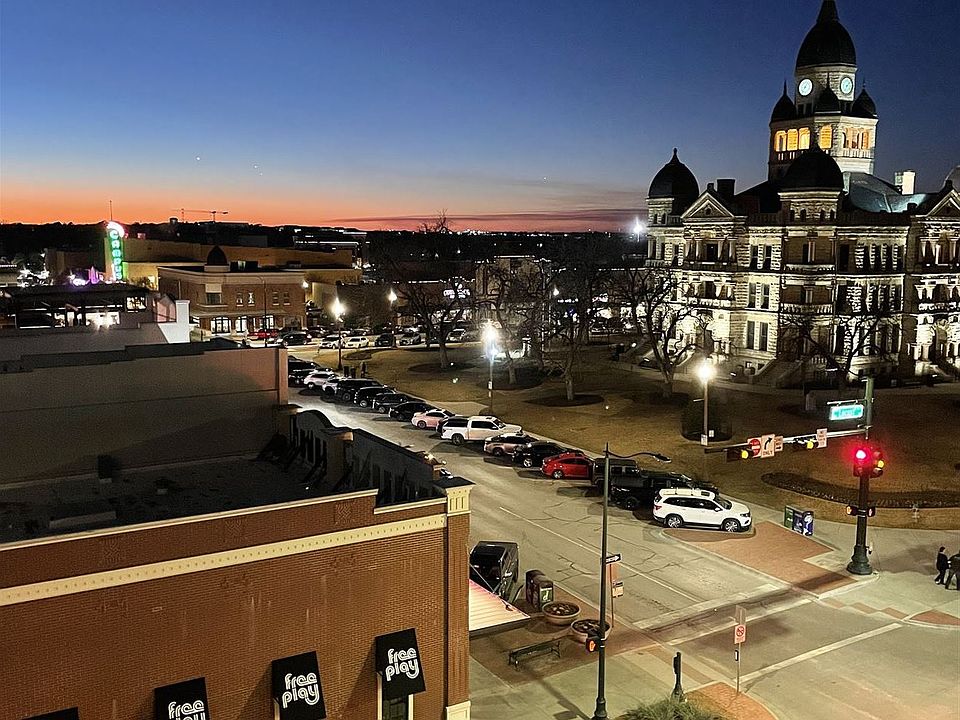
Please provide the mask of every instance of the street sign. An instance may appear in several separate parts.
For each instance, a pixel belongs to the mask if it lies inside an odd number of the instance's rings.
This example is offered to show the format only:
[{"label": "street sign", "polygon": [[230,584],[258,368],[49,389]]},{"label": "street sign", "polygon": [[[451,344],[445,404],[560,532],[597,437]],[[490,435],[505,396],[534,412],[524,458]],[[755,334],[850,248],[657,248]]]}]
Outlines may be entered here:
[{"label": "street sign", "polygon": [[823,448],[827,446],[827,435],[828,431],[827,428],[821,428],[816,430],[816,440],[818,448]]},{"label": "street sign", "polygon": [[738,625],[746,625],[746,609],[741,605],[736,605],[735,608],[735,620]]},{"label": "street sign", "polygon": [[761,437],[750,437],[747,442],[752,457],[759,457],[761,452]]},{"label": "street sign", "polygon": [[622,597],[624,593],[624,587],[622,581],[613,581],[611,588],[611,593],[612,597]]},{"label": "street sign", "polygon": [[763,458],[767,458],[774,457],[775,453],[775,448],[776,436],[773,434],[766,434],[761,436],[760,457]]},{"label": "street sign", "polygon": [[829,421],[839,421],[861,419],[864,415],[865,409],[864,405],[859,402],[840,405],[834,405],[829,408]]},{"label": "street sign", "polygon": [[708,441],[708,436],[704,434],[701,434],[700,439],[700,444],[704,446],[708,446],[709,442]]},{"label": "street sign", "polygon": [[616,563],[621,561],[621,553],[611,554],[606,556],[605,563],[608,564]]},{"label": "street sign", "polygon": [[782,452],[784,445],[784,437],[778,434],[775,438],[774,452]]},{"label": "street sign", "polygon": [[740,644],[745,641],[746,633],[746,624],[739,624],[735,626],[734,640],[735,644]]}]

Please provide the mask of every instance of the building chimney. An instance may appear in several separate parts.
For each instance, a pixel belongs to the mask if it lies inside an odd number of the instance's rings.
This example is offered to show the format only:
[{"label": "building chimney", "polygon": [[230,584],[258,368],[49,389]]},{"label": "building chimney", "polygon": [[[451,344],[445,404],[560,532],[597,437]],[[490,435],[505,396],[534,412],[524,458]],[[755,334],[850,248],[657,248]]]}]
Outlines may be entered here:
[{"label": "building chimney", "polygon": [[916,172],[912,170],[907,170],[903,171],[899,171],[895,173],[895,181],[894,183],[898,190],[903,195],[911,195],[915,193],[915,184]]},{"label": "building chimney", "polygon": [[733,200],[734,197],[735,179],[717,179],[716,183],[717,187],[717,191],[722,198],[729,200]]},{"label": "building chimney", "polygon": [[710,191],[714,191],[714,183],[710,182],[709,184],[708,182],[707,189]]}]

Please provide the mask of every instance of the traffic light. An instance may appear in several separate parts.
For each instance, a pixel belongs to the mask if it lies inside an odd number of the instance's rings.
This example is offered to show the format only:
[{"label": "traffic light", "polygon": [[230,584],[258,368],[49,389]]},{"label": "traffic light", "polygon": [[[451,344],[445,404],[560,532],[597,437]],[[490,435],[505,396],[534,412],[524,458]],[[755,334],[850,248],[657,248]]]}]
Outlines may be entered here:
[{"label": "traffic light", "polygon": [[885,463],[882,450],[878,448],[874,448],[872,452],[872,477],[878,477],[882,475],[884,471]]},{"label": "traffic light", "polygon": [[865,473],[868,466],[868,460],[871,456],[871,449],[866,446],[859,446],[855,448],[854,454],[853,475],[856,477],[860,477]]},{"label": "traffic light", "polygon": [[745,448],[738,448],[735,447],[726,449],[726,460],[729,462],[749,459],[751,456],[751,452]]}]

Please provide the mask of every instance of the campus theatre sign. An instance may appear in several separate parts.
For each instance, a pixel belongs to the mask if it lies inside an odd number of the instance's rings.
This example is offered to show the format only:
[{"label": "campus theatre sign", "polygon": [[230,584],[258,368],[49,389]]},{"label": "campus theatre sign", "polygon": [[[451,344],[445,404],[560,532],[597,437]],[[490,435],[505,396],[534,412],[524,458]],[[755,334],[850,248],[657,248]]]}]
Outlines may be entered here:
[{"label": "campus theatre sign", "polygon": [[425,691],[425,686],[415,629],[408,629],[376,638],[376,669],[382,678],[383,697],[389,700],[397,699]]},{"label": "campus theatre sign", "polygon": [[324,703],[316,653],[313,651],[272,661],[272,695],[278,709],[280,720],[321,720],[327,717]]},{"label": "campus theatre sign", "polygon": [[203,677],[155,689],[155,720],[210,720],[207,697],[205,686],[205,680]]}]

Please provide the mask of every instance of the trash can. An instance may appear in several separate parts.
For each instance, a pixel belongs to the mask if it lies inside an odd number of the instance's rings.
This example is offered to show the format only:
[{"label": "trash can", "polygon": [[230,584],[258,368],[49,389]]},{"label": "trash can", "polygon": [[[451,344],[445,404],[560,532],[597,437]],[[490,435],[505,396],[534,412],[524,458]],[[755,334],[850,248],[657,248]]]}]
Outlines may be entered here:
[{"label": "trash can", "polygon": [[534,569],[532,570],[528,570],[525,575],[525,599],[528,605],[535,606],[535,602],[534,597],[537,592],[536,587],[536,579],[540,577],[545,577],[541,570]]},{"label": "trash can", "polygon": [[553,601],[554,597],[554,582],[542,574],[534,579],[535,589],[535,593],[533,606],[537,611],[541,610],[543,606]]}]

